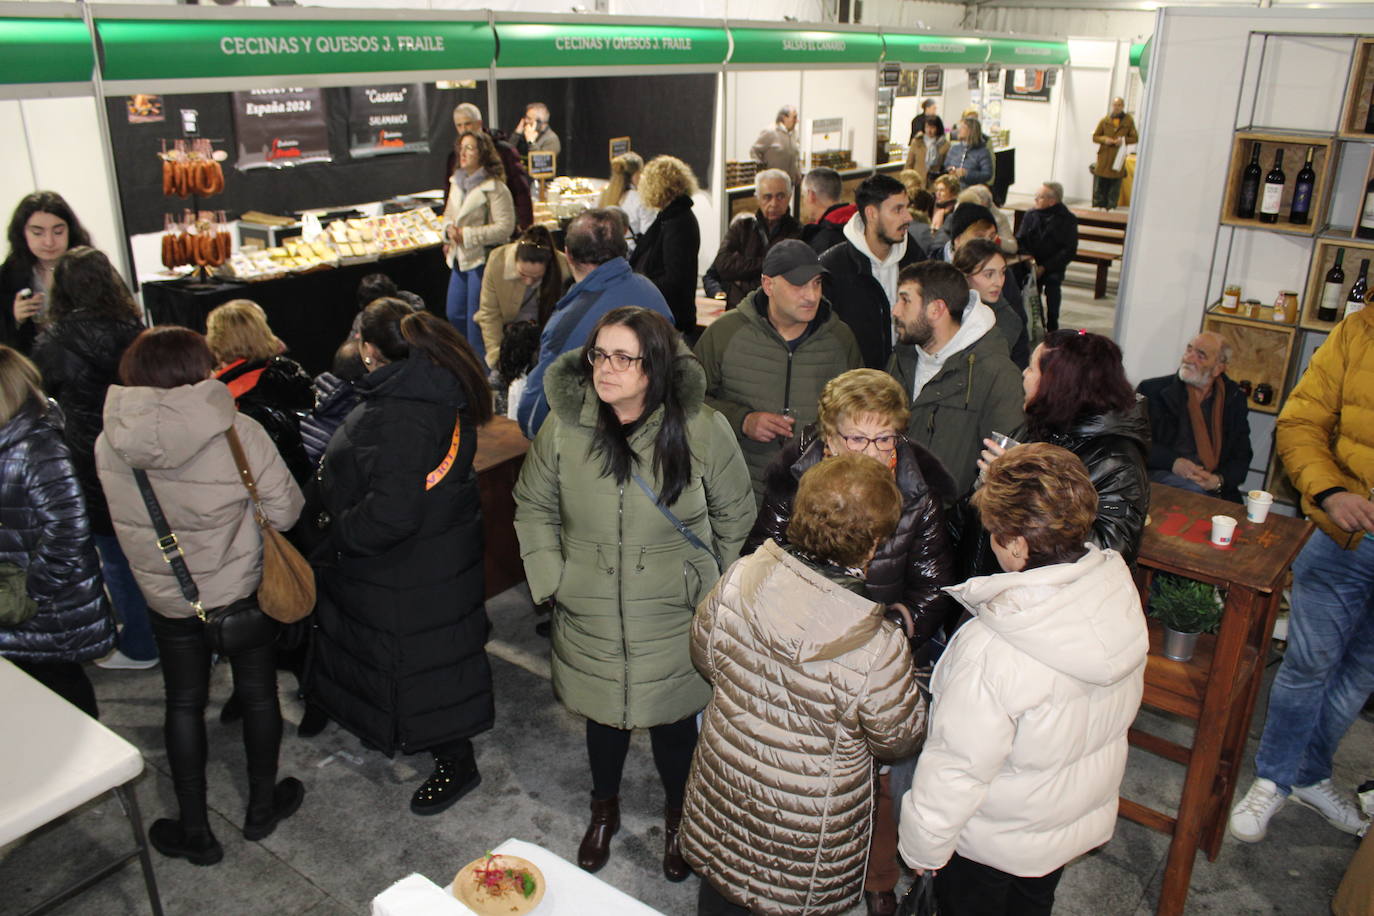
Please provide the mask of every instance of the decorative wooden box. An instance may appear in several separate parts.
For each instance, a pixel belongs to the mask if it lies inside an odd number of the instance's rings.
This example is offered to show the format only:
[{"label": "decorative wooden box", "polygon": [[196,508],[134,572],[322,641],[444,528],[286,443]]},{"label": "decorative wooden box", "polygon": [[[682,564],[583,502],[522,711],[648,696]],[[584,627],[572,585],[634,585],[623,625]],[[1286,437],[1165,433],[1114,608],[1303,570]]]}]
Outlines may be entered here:
[{"label": "decorative wooden box", "polygon": [[[1222,204],[1221,224],[1311,237],[1323,223],[1331,181],[1333,142],[1332,135],[1300,131],[1237,131],[1234,136],[1232,153]],[[1258,219],[1258,201],[1263,199],[1264,177],[1272,167],[1278,149],[1285,151],[1283,169],[1286,179],[1281,200],[1278,223],[1264,223]],[[1313,167],[1316,175],[1308,221],[1301,226],[1288,221],[1298,171],[1302,169],[1308,147],[1315,148]],[[1256,207],[1256,218],[1243,220],[1236,213],[1242,175],[1250,160],[1252,147],[1257,141],[1260,145],[1261,182]]]}]

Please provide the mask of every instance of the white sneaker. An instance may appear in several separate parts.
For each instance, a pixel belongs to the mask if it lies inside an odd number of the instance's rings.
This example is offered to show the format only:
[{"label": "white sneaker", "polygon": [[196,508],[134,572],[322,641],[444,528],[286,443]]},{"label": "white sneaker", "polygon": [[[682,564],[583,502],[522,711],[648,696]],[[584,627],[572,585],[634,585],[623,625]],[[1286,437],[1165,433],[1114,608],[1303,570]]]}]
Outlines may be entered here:
[{"label": "white sneaker", "polygon": [[1331,825],[1344,832],[1358,836],[1368,823],[1349,798],[1335,788],[1331,780],[1327,779],[1308,786],[1293,788],[1291,798],[1295,801],[1318,812],[1325,817]]},{"label": "white sneaker", "polygon": [[159,660],[156,657],[148,660],[138,660],[128,657],[116,648],[109,655],[94,662],[97,667],[108,670],[146,670],[157,666]]},{"label": "white sneaker", "polygon": [[1283,805],[1288,798],[1278,790],[1275,782],[1262,778],[1257,778],[1241,801],[1233,807],[1229,821],[1229,832],[1234,838],[1247,843],[1259,843],[1266,836],[1268,822]]}]

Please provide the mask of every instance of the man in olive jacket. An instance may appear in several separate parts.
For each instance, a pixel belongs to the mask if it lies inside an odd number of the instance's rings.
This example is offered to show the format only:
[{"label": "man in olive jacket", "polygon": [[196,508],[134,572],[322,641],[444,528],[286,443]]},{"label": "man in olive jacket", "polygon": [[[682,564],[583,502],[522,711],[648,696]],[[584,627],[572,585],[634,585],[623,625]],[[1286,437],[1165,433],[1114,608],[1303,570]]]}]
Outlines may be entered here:
[{"label": "man in olive jacket", "polygon": [[1092,139],[1098,146],[1093,172],[1094,176],[1093,206],[1109,210],[1117,207],[1126,170],[1114,168],[1116,158],[1121,147],[1136,144],[1140,138],[1132,115],[1126,112],[1124,98],[1112,98],[1110,114],[1102,119],[1095,128]]},{"label": "man in olive jacket", "polygon": [[829,304],[821,295],[822,268],[816,254],[804,241],[789,239],[777,243],[763,259],[762,286],[711,325],[697,342],[696,353],[707,374],[706,402],[725,416],[738,436],[757,503],[762,501],[765,471],[789,440],[817,419],[818,399],[826,383],[836,375],[862,365],[862,357],[852,331],[833,314]]},{"label": "man in olive jacket", "polygon": [[914,398],[907,438],[936,454],[956,483],[955,494],[966,494],[975,482],[982,440],[995,430],[1011,436],[1024,422],[1024,395],[1020,374],[1009,358],[1005,337],[996,329],[996,320],[991,310],[971,293],[963,275],[949,263],[928,261],[902,269],[898,282],[898,295],[893,314],[899,340],[887,369]]}]

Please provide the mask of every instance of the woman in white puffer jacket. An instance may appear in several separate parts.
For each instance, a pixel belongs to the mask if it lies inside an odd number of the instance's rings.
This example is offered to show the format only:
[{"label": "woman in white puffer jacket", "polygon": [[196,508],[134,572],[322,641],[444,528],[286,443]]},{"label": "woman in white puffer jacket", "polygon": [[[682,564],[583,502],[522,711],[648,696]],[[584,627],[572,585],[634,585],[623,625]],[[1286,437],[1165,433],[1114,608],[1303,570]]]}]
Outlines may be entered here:
[{"label": "woman in white puffer jacket", "polygon": [[1112,838],[1127,753],[1127,733],[1141,702],[1148,637],[1139,598],[1127,565],[1116,552],[1087,545],[1098,499],[1082,462],[1069,451],[1043,442],[1015,447],[988,465],[984,484],[973,499],[1004,572],[946,589],[975,615],[955,636],[933,674],[931,728],[910,791],[902,801],[899,850],[907,863],[917,871],[938,870],[935,885],[941,912],[962,913],[976,900],[980,913],[1049,914],[1064,864]]}]

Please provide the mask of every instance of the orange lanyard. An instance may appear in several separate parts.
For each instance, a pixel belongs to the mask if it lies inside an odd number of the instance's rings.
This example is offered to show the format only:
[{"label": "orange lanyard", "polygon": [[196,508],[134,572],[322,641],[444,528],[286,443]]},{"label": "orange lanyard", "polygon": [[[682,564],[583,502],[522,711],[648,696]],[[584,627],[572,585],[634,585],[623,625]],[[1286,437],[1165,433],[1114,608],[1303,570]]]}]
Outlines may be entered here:
[{"label": "orange lanyard", "polygon": [[425,489],[429,490],[438,485],[447,475],[451,469],[458,453],[460,444],[461,424],[461,415],[455,423],[450,446],[446,454],[437,467],[426,475]]}]

